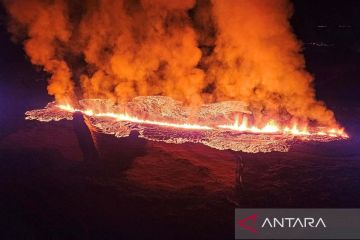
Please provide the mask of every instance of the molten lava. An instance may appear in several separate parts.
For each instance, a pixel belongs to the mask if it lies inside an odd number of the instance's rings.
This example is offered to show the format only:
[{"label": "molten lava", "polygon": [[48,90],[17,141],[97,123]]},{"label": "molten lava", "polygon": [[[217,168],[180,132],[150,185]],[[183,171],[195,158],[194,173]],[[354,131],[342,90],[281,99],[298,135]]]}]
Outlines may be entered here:
[{"label": "molten lava", "polygon": [[206,105],[196,109],[182,106],[182,104],[166,97],[138,97],[124,105],[115,105],[107,100],[95,99],[86,99],[79,102],[80,107],[76,108],[70,105],[58,105],[54,103],[50,103],[43,109],[26,112],[26,119],[44,121],[56,121],[64,119],[71,120],[73,112],[81,112],[89,119],[91,124],[102,133],[113,134],[117,137],[125,137],[129,135],[130,131],[135,130],[139,132],[141,137],[149,140],[162,141],[170,143],[179,143],[190,142],[201,143],[222,150],[229,149],[237,151],[252,152],[288,151],[291,142],[300,141],[315,141],[324,142],[347,139],[349,135],[341,128],[310,127],[306,126],[299,127],[297,123],[287,126],[283,126],[274,120],[270,120],[261,126],[257,126],[251,122],[251,113],[238,102],[225,102]]},{"label": "molten lava", "polygon": [[249,126],[248,119],[245,115],[241,123],[240,124],[237,116],[233,124],[225,125],[220,125],[212,126],[187,123],[174,123],[163,121],[158,121],[143,119],[141,119],[135,116],[132,116],[126,113],[122,114],[122,113],[107,112],[95,113],[90,109],[76,109],[69,105],[56,105],[60,109],[74,113],[75,112],[81,112],[87,116],[96,117],[104,117],[113,118],[118,121],[122,121],[143,124],[148,124],[166,127],[180,128],[192,130],[210,130],[218,128],[227,129],[240,132],[256,133],[269,134],[280,134],[301,135],[305,136],[316,135],[347,138],[349,136],[345,133],[343,128],[338,129],[332,128],[326,131],[316,131],[315,128],[313,132],[309,132],[305,126],[302,130],[298,128],[297,124],[293,124],[292,127],[288,127],[282,128],[273,120],[271,120],[264,125],[264,127],[260,128],[256,126]]},{"label": "molten lava", "polygon": [[137,118],[139,117],[133,116],[128,115],[130,114],[124,113],[125,114],[111,112],[95,113],[90,109],[80,110],[82,109],[76,109],[74,108],[70,105],[57,105],[60,109],[74,113],[75,112],[80,112],[88,116],[97,117],[106,117],[115,119],[118,121],[122,121],[143,124],[148,124],[160,126],[179,128],[187,129],[200,130],[210,130],[214,128],[208,126],[195,124],[183,123],[174,123],[157,121],[142,119]]},{"label": "molten lava", "polygon": [[234,124],[228,125],[218,125],[218,127],[226,129],[230,129],[235,131],[255,133],[264,133],[262,134],[272,133],[287,134],[299,136],[306,136],[317,135],[324,136],[337,137],[348,138],[348,135],[345,133],[343,128],[335,129],[337,128],[331,128],[325,131],[314,128],[313,127],[313,131],[309,132],[307,126],[300,129],[295,122],[291,127],[287,127],[281,128],[277,122],[273,120],[271,120],[268,122],[261,128],[254,126],[249,126],[247,117],[244,117],[240,124],[238,118],[235,120]]}]

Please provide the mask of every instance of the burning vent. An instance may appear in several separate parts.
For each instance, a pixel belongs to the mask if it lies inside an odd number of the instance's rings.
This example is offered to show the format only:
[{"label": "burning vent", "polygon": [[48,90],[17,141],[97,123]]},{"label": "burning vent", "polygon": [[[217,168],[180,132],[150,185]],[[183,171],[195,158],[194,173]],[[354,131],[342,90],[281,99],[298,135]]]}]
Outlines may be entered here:
[{"label": "burning vent", "polygon": [[187,142],[200,143],[221,150],[229,149],[234,151],[253,152],[288,151],[291,144],[297,141],[314,141],[325,142],[349,138],[343,129],[314,126],[298,126],[297,122],[289,125],[282,125],[271,119],[259,125],[255,125],[254,117],[245,104],[237,101],[230,101],[204,105],[200,107],[185,107],[179,102],[167,97],[151,96],[147,97],[137,97],[125,104],[114,104],[110,101],[99,99],[86,99],[79,101],[79,109],[69,105],[58,105],[54,102],[49,104],[43,109],[28,111],[26,119],[44,121],[72,120],[74,112],[82,112],[97,131],[107,134],[112,134],[118,137],[127,137],[133,129],[139,132],[139,137],[155,141],[179,144]]}]

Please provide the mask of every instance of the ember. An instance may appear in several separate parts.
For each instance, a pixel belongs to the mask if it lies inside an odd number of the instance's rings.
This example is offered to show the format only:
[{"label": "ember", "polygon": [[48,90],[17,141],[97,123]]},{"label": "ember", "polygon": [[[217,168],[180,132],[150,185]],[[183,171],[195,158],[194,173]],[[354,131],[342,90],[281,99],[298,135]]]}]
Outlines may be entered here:
[{"label": "ember", "polygon": [[[270,120],[261,127],[249,124],[250,112],[239,102],[234,101],[211,104],[197,108],[186,107],[168,97],[150,96],[148,97],[138,97],[123,105],[114,104],[107,100],[95,99],[84,99],[79,102],[80,108],[75,108],[70,105],[58,105],[54,102],[47,105],[44,109],[28,111],[26,119],[44,121],[58,121],[64,119],[71,120],[73,112],[80,112],[87,116],[94,127],[104,133],[113,134],[117,137],[127,137],[133,129],[139,131],[140,137],[150,140],[172,143],[197,142],[222,150],[229,149],[237,151],[252,152],[287,151],[292,143],[299,140],[304,141],[317,141],[324,142],[349,138],[343,129],[312,127],[299,128],[296,124],[283,127],[274,120]],[[231,117],[235,114],[235,121],[231,123]],[[243,117],[239,122],[239,115]],[[220,104],[224,108],[219,108]]]}]

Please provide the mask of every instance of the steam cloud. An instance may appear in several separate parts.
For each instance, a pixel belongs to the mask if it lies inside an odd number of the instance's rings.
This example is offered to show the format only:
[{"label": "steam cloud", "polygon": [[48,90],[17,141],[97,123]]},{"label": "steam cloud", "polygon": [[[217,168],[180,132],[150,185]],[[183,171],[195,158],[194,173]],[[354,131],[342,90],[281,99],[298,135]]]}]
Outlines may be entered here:
[{"label": "steam cloud", "polygon": [[33,64],[39,65],[51,74],[48,89],[49,94],[54,95],[58,102],[68,102],[78,98],[105,98],[117,101],[125,101],[139,95],[166,95],[191,105],[228,100],[240,100],[246,102],[258,116],[281,116],[284,120],[304,122],[313,121],[327,125],[335,124],[334,114],[321,102],[317,101],[312,84],[313,77],[306,71],[300,43],[292,32],[289,20],[292,14],[291,4],[284,0],[98,0],[5,0],[5,5],[11,18],[9,22],[9,29],[17,39],[24,41],[24,47]]}]

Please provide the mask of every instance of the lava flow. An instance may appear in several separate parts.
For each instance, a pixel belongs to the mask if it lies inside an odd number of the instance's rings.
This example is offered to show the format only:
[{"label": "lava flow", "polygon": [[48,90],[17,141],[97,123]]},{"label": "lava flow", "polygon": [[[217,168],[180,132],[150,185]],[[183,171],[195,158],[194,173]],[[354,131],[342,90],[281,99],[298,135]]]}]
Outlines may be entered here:
[{"label": "lava flow", "polygon": [[[170,98],[149,96],[150,97],[138,97],[124,105],[115,105],[108,101],[99,99],[84,99],[79,102],[81,108],[75,108],[70,105],[59,105],[51,103],[43,109],[25,112],[28,120],[49,121],[66,119],[71,121],[73,112],[81,112],[88,118],[90,123],[101,133],[113,134],[117,137],[125,137],[129,135],[130,131],[135,130],[139,132],[141,137],[149,140],[162,141],[170,143],[179,143],[190,142],[201,143],[222,150],[229,149],[237,151],[252,152],[288,151],[291,142],[298,141],[313,141],[324,142],[347,139],[349,135],[341,128],[307,127],[300,128],[295,124],[288,126],[282,126],[274,120],[270,120],[260,128],[250,123],[251,113],[243,108],[239,108],[239,102],[225,102],[206,105],[196,109],[186,107]],[[235,116],[235,121],[231,122],[231,116]],[[238,121],[241,115],[242,120]]]},{"label": "lava flow", "polygon": [[295,123],[291,128],[289,127],[282,128],[273,120],[271,120],[264,125],[265,126],[261,128],[254,126],[249,126],[248,122],[248,118],[244,116],[242,121],[243,122],[239,123],[238,116],[235,120],[234,124],[224,125],[218,125],[212,126],[187,123],[174,123],[162,121],[156,121],[144,119],[141,119],[135,116],[132,116],[126,113],[122,114],[122,113],[107,112],[95,113],[90,109],[85,109],[85,110],[73,108],[71,105],[57,105],[57,107],[63,110],[71,112],[81,112],[87,116],[98,117],[107,117],[116,119],[118,121],[122,121],[143,124],[147,124],[168,127],[188,129],[197,130],[210,130],[218,128],[227,129],[240,132],[244,132],[266,134],[279,134],[302,135],[307,136],[316,135],[333,137],[337,137],[348,138],[348,135],[345,133],[343,128],[338,129],[332,128],[325,131],[319,131],[309,132],[306,127],[299,129]]},{"label": "lava flow", "polygon": [[130,116],[129,114],[125,113],[124,114],[111,112],[94,113],[92,110],[88,109],[84,110],[78,109],[73,108],[71,105],[57,105],[60,109],[74,113],[75,112],[80,112],[88,116],[97,117],[104,117],[113,118],[117,120],[118,121],[122,121],[143,124],[148,124],[160,126],[179,128],[187,129],[202,130],[210,130],[214,128],[208,126],[195,124],[183,123],[178,124],[176,123],[165,122],[149,120],[141,119],[135,116]]},{"label": "lava flow", "polygon": [[264,133],[262,134],[274,133],[287,134],[299,136],[303,135],[304,136],[309,136],[314,135],[334,137],[348,138],[348,136],[345,132],[343,128],[330,128],[326,130],[320,130],[315,128],[310,132],[306,126],[300,130],[297,125],[298,124],[294,124],[290,127],[286,127],[282,128],[273,120],[271,120],[264,125],[264,127],[260,128],[253,126],[249,126],[247,117],[244,117],[241,123],[236,118],[234,124],[228,125],[218,125],[219,128],[230,129],[235,131],[255,133]]}]

